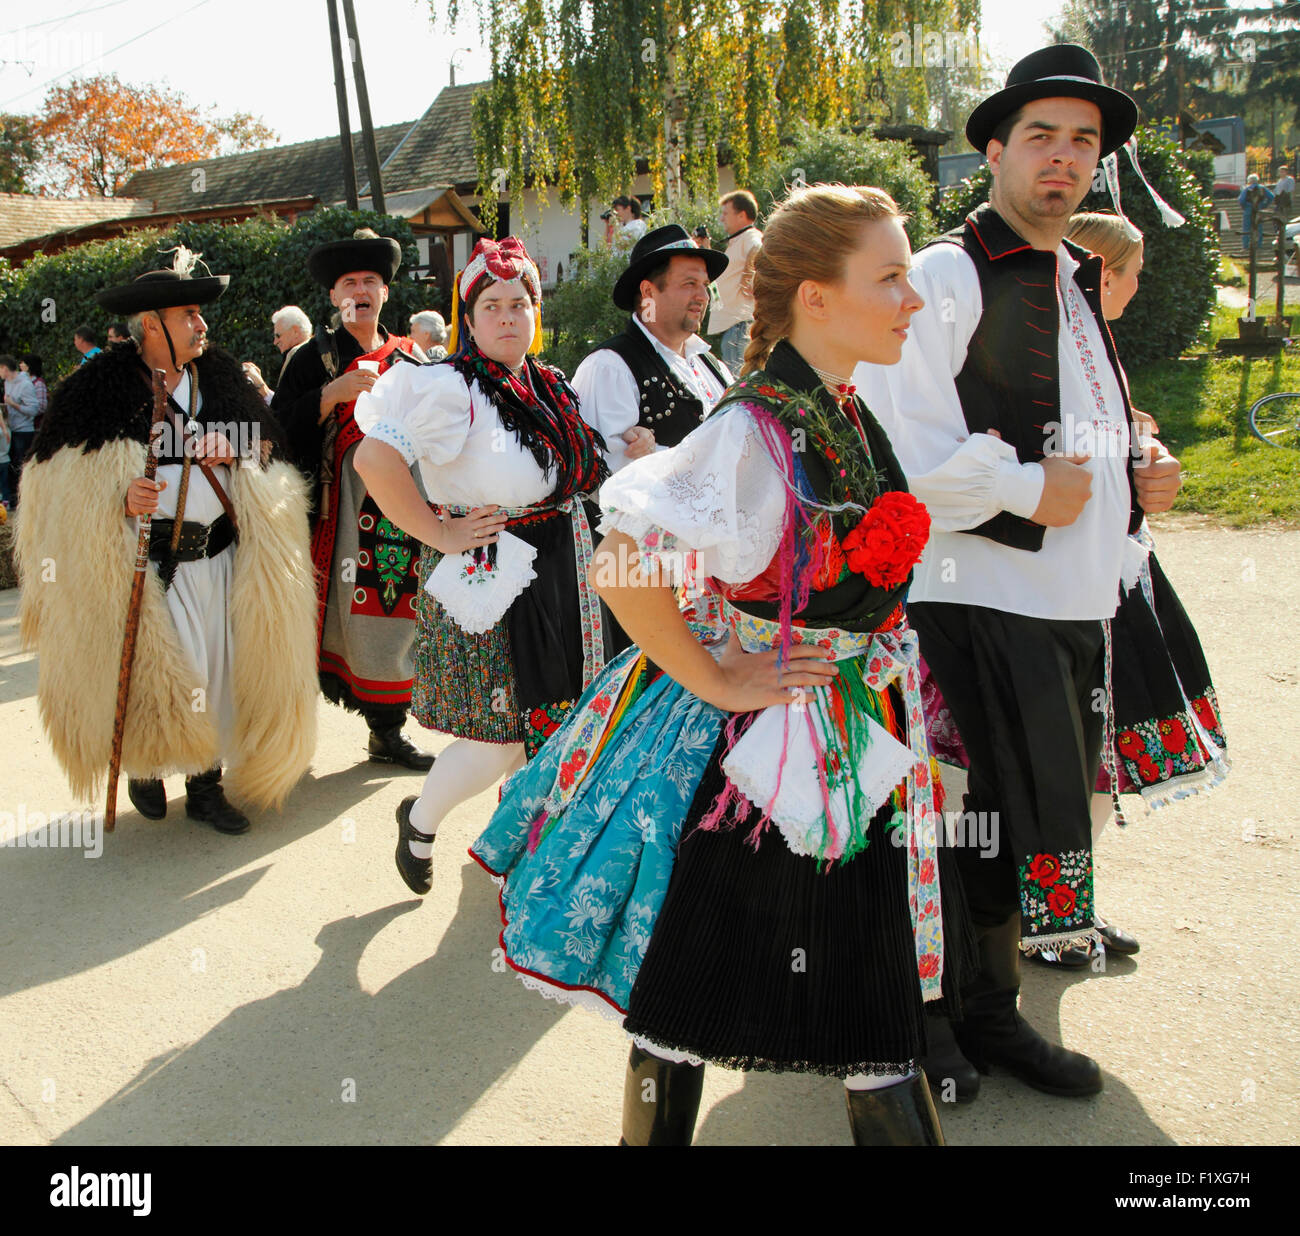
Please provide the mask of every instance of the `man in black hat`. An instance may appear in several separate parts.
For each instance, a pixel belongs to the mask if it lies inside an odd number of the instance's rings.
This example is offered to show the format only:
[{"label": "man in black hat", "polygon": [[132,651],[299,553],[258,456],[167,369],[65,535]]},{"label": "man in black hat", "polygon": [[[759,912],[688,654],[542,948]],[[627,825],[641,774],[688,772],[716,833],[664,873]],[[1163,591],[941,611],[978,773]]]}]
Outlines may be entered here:
[{"label": "man in black hat", "polygon": [[683,227],[673,224],[648,232],[633,248],[628,266],[613,287],[614,305],[632,314],[624,331],[599,345],[578,367],[572,379],[584,418],[602,433],[608,446],[607,458],[611,471],[662,446],[674,446],[702,421],[734,379],[697,333],[709,304],[709,285],[728,267],[725,253],[699,249]]},{"label": "man in black hat", "polygon": [[[223,795],[222,764],[229,765],[234,795],[255,806],[277,805],[306,769],[315,745],[316,688],[310,658],[315,593],[307,553],[307,497],[296,469],[270,457],[279,435],[234,357],[209,347],[201,308],[224,293],[229,276],[193,275],[197,255],[178,247],[173,266],[96,295],[101,307],[124,316],[135,346],[105,349],[57,386],[24,475],[24,498],[18,538],[24,638],[41,651],[40,714],[76,794],[90,796],[109,765],[120,658],[135,558],[138,516],[151,515],[149,556],[154,567],[144,587],[122,753],[130,800],[147,819],[162,819],[168,811],[163,776],[185,771],[186,814],[229,834],[247,831],[250,821]],[[153,372],[163,371],[169,411],[156,434],[156,478],[143,476],[150,434]]]},{"label": "man in black hat", "polygon": [[421,363],[426,359],[409,338],[388,333],[378,320],[402,257],[399,243],[362,228],[351,238],[319,245],[308,254],[308,271],[327,292],[340,320],[334,328],[320,327],[289,359],[271,404],[288,440],[291,456],[314,485],[313,558],[320,582],[318,637],[320,685],[328,699],[364,716],[370,731],[369,759],[425,772],[435,757],[417,749],[402,733],[409,709],[414,672],[418,544],[383,516],[354,468],[355,448],[364,437],[353,418],[354,402],[394,363]]},{"label": "man in black hat", "polygon": [[[1168,509],[1178,489],[1178,462],[1138,453],[1127,391],[1098,297],[1102,261],[1063,239],[1100,159],[1126,142],[1136,125],[1136,106],[1127,95],[1104,86],[1095,57],[1081,47],[1060,44],[1034,53],[1013,67],[1005,88],[980,104],[968,118],[967,137],[987,157],[994,178],[989,202],[918,256],[911,277],[927,308],[915,315],[899,366],[860,366],[858,383],[894,444],[914,492],[929,507],[934,531],[910,590],[908,610],[923,655],[957,722],[971,762],[965,819],[992,823],[997,851],[962,845],[958,858],[980,941],[981,974],[967,994],[956,1043],[980,1070],[1000,1063],[1037,1088],[1065,1096],[1097,1093],[1103,1082],[1095,1061],[1047,1042],[1017,1014],[1020,950],[1055,950],[1098,937],[1093,898],[1090,796],[1096,778],[1107,711],[1103,622],[1115,613],[1127,537],[1146,512]],[[956,1098],[973,1097],[979,1076],[957,1051],[945,1022],[932,1018],[930,1078],[955,1083]]]}]

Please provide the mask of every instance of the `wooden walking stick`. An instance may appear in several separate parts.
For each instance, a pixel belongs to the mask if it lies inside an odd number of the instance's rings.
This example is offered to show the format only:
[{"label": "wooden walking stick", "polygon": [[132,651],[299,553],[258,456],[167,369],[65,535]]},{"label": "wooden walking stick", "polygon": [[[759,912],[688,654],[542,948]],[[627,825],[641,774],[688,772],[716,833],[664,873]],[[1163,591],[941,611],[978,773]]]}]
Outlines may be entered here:
[{"label": "wooden walking stick", "polygon": [[[113,831],[115,822],[117,787],[120,771],[126,715],[143,593],[148,571],[152,513],[139,515],[139,531],[131,594],[126,618],[114,719],[105,816],[105,831]],[[152,377],[153,410],[150,436],[146,451],[145,478],[151,481],[155,478],[157,461],[153,446],[154,431],[166,416],[167,398],[163,370],[154,370]]]}]

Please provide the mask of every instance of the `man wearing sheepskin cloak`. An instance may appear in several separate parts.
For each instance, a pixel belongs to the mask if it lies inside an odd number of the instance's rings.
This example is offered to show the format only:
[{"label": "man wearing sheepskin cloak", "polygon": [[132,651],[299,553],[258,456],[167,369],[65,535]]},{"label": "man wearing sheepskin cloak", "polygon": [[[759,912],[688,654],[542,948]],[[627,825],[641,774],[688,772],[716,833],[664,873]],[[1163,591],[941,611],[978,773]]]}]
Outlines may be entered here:
[{"label": "man wearing sheepskin cloak", "polygon": [[[131,801],[144,817],[162,819],[167,809],[162,776],[186,773],[186,814],[230,834],[248,830],[248,818],[226,800],[221,783],[223,763],[229,766],[231,793],[252,807],[278,806],[311,762],[316,733],[315,602],[303,482],[292,465],[274,460],[277,430],[261,418],[265,408],[232,356],[208,347],[201,307],[224,293],[229,276],[193,277],[194,255],[179,249],[174,269],[155,271],[95,297],[109,311],[126,317],[138,349],[106,349],[56,389],[24,472],[24,499],[17,532],[23,642],[40,651],[38,705],[53,747],[78,797],[93,797],[109,764],[118,678],[140,515],[151,512],[150,570],[143,597],[121,758]],[[151,371],[162,369],[170,401],[156,440],[157,480],[144,477],[152,413]]]}]

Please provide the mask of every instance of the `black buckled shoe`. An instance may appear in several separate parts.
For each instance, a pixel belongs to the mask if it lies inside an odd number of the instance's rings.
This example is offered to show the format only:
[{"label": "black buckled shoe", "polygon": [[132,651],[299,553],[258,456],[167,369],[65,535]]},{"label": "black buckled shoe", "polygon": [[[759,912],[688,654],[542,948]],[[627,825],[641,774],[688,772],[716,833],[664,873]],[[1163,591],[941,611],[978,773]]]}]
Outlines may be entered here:
[{"label": "black buckled shoe", "polygon": [[941,1101],[968,1103],[977,1097],[980,1086],[980,1073],[962,1054],[953,1033],[952,1025],[946,1015],[927,1011],[925,1021],[927,1036],[927,1053],[922,1061],[923,1071],[931,1086],[937,1090]]},{"label": "black buckled shoe", "polygon": [[704,1068],[699,1065],[667,1061],[644,1051],[634,1043],[631,1048],[625,1081],[621,1146],[686,1146],[691,1144],[702,1094]]},{"label": "black buckled shoe", "polygon": [[1106,951],[1112,953],[1125,956],[1135,954],[1139,951],[1140,946],[1137,940],[1129,934],[1099,919],[1097,919],[1097,928],[1104,941]]},{"label": "black buckled shoe", "polygon": [[926,1074],[922,1073],[881,1089],[861,1090],[845,1088],[846,1103],[855,1146],[941,1146],[945,1144]]},{"label": "black buckled shoe", "polygon": [[369,759],[374,762],[399,764],[411,770],[427,772],[435,762],[434,755],[419,750],[405,737],[400,726],[370,732],[368,748]]},{"label": "black buckled shoe", "polygon": [[403,799],[396,810],[396,820],[398,824],[398,838],[395,856],[397,869],[407,887],[417,894],[423,896],[431,890],[432,859],[419,859],[411,853],[408,842],[412,841],[433,843],[437,834],[425,834],[416,829],[410,819],[410,811],[419,796],[410,796]]},{"label": "black buckled shoe", "polygon": [[140,815],[147,819],[158,820],[165,818],[167,811],[167,802],[164,784],[161,779],[152,779],[140,780],[128,779],[127,784],[128,798]]},{"label": "black buckled shoe", "polygon": [[227,801],[221,783],[222,769],[218,767],[197,776],[186,779],[186,813],[189,818],[210,824],[219,831],[229,834],[242,834],[251,827],[249,818]]}]

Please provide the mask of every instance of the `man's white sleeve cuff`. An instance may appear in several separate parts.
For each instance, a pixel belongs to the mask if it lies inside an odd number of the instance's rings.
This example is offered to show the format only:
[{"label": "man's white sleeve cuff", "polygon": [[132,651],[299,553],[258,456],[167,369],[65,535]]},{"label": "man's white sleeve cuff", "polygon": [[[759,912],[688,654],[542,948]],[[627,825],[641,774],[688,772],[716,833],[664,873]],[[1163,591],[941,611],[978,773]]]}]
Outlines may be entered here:
[{"label": "man's white sleeve cuff", "polygon": [[1045,471],[1039,463],[1021,464],[1015,457],[999,461],[996,486],[997,506],[1021,518],[1030,518],[1040,503],[1045,482]]}]

